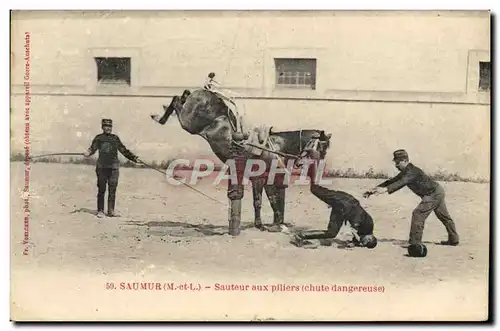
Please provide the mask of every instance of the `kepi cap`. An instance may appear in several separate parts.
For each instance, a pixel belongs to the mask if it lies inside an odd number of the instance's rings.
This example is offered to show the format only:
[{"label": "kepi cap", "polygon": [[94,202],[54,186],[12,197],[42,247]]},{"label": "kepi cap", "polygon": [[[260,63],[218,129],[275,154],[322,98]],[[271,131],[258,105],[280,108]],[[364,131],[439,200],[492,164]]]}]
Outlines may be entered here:
[{"label": "kepi cap", "polygon": [[408,154],[404,149],[400,149],[393,152],[393,161],[408,160],[409,158]]},{"label": "kepi cap", "polygon": [[101,124],[103,126],[112,126],[112,124],[113,124],[111,119],[102,119]]}]

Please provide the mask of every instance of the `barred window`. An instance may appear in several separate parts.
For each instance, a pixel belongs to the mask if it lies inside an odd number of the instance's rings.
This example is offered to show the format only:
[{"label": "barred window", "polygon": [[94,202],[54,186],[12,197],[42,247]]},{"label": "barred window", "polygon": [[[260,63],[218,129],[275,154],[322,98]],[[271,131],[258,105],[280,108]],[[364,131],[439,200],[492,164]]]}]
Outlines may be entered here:
[{"label": "barred window", "polygon": [[315,89],[316,85],[316,59],[283,58],[275,58],[276,78],[276,86],[283,87],[298,87]]},{"label": "barred window", "polygon": [[106,84],[124,84],[131,85],[131,57],[96,57],[95,59],[97,67],[97,79],[99,83]]},{"label": "barred window", "polygon": [[479,79],[479,91],[490,91],[491,87],[490,85],[491,67],[491,63],[489,62],[479,62],[479,74],[480,72]]}]

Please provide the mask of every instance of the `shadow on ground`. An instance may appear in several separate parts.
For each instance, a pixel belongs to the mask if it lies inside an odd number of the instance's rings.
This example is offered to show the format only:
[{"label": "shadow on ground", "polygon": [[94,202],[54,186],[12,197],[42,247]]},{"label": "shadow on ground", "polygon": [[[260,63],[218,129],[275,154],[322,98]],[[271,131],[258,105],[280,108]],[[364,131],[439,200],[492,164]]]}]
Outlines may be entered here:
[{"label": "shadow on ground", "polygon": [[[128,221],[124,224],[129,225],[144,226],[150,228],[157,228],[149,231],[151,234],[160,235],[187,236],[199,236],[199,234],[206,236],[224,235],[228,233],[228,226],[222,226],[210,224],[193,224],[185,222],[169,221],[151,221],[147,222],[135,221]],[[243,231],[254,228],[254,224],[249,222],[241,223],[240,228]]]},{"label": "shadow on ground", "polygon": [[[378,239],[378,242],[381,243],[392,243],[393,245],[400,246],[407,248],[408,244],[408,240],[405,240],[388,238],[386,239]],[[422,241],[422,243],[427,244],[439,245],[442,246],[441,242]]]},{"label": "shadow on ground", "polygon": [[78,208],[80,209],[76,209],[71,212],[70,213],[70,214],[79,213],[85,213],[93,215],[97,215],[97,210],[94,210],[86,208]]},{"label": "shadow on ground", "polygon": [[[295,238],[290,241],[290,243],[298,247],[311,248],[316,248],[320,246],[331,246],[335,244],[336,247],[342,249],[353,249],[348,245],[352,242],[350,240],[332,239],[325,239],[305,240],[300,241]],[[381,238],[383,239],[378,239],[378,243],[391,243],[396,246],[400,246],[406,249],[408,245],[408,241],[399,239]],[[423,241],[424,244],[443,245],[439,242]]]}]

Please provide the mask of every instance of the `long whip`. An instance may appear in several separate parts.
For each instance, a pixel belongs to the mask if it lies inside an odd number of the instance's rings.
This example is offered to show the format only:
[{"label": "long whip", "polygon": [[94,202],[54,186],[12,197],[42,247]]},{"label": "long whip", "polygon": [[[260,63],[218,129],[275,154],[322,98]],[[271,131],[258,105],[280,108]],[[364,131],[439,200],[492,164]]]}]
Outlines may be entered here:
[{"label": "long whip", "polygon": [[175,180],[185,186],[191,189],[204,196],[213,201],[223,205],[227,205],[226,204],[210,196],[199,190],[184,182],[178,180],[172,177],[168,176],[167,172],[160,169],[156,168],[151,165],[148,164],[141,160],[140,159],[140,163],[146,166],[146,167],[159,172],[168,177]]},{"label": "long whip", "polygon": [[77,156],[84,156],[84,153],[48,153],[50,154],[45,154],[33,156],[28,156],[29,159],[44,157],[51,156],[61,155],[62,156],[70,156],[68,155]]},{"label": "long whip", "polygon": [[[84,156],[84,153],[48,153],[50,154],[45,154],[33,156],[28,156],[29,159],[45,157],[50,156],[54,156],[58,155],[63,156]],[[208,198],[211,200],[223,205],[225,205],[225,204],[218,200],[212,197],[211,197],[197,189],[188,184],[171,177],[168,177],[173,179],[187,187]],[[140,160],[140,163],[144,165],[149,168],[159,172],[166,176],[169,176],[166,172],[152,166]]]}]

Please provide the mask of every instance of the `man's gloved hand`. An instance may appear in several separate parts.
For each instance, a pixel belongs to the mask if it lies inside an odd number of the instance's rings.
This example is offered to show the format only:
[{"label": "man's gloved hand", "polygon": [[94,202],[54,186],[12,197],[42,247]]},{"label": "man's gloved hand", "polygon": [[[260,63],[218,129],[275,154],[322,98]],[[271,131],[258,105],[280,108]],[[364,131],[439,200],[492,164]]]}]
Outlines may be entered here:
[{"label": "man's gloved hand", "polygon": [[378,187],[378,186],[368,191],[366,191],[363,195],[364,198],[367,198],[371,196],[372,195],[378,195],[383,194],[387,192],[387,188],[383,187]]},{"label": "man's gloved hand", "polygon": [[374,194],[377,195],[383,194],[387,192],[387,188],[385,187],[376,187],[374,190]]},{"label": "man's gloved hand", "polygon": [[374,192],[373,190],[369,190],[363,193],[363,198],[368,198],[375,193]]}]

